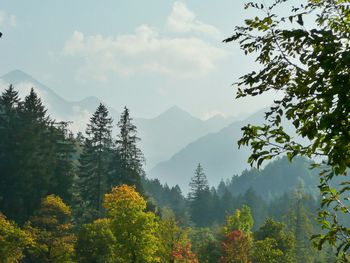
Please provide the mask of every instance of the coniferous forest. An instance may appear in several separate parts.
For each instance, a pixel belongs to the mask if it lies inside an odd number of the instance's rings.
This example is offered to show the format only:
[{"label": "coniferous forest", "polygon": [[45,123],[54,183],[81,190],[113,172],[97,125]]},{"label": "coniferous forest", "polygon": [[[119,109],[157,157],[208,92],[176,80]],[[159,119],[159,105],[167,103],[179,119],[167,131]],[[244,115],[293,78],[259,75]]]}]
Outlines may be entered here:
[{"label": "coniferous forest", "polygon": [[[25,96],[11,82],[0,95],[0,263],[129,263],[313,263],[350,262],[350,207],[349,203],[350,127],[350,0],[306,0],[296,6],[285,0],[247,2],[244,7],[260,15],[242,21],[243,25],[235,26],[231,36],[222,41],[227,45],[236,43],[245,55],[255,59],[256,69],[242,75],[235,84],[237,99],[277,94],[260,124],[252,123],[242,125],[237,147],[250,149],[247,161],[252,167],[210,186],[205,162],[193,163],[188,189],[181,189],[179,185],[170,186],[161,180],[148,177],[145,167],[146,159],[140,145],[141,139],[132,113],[126,105],[117,119],[112,118],[109,108],[101,102],[91,115],[83,132],[72,132],[70,120],[55,120],[34,86]],[[214,28],[200,21],[181,2],[175,2],[173,12],[182,11],[188,16],[184,23],[179,25],[177,20],[184,17],[175,15],[166,22],[182,33],[217,33]],[[159,35],[143,24],[138,30],[144,45],[151,43],[151,52],[143,60],[148,60],[158,45],[182,45],[182,39],[150,41]],[[66,49],[66,56],[71,55],[84,45],[84,34],[75,31],[75,38],[79,43]],[[119,38],[107,38],[114,48],[138,38],[125,35]],[[88,51],[104,40],[99,34],[96,42],[94,37],[87,37]],[[155,72],[160,66],[153,59],[151,64],[139,66]],[[103,55],[99,45],[98,57],[113,62],[111,51]],[[205,66],[202,73],[213,66],[210,60],[203,59]],[[206,45],[193,38],[187,43]],[[0,10],[0,27],[6,17]],[[132,46],[131,54],[141,51]],[[161,72],[169,73],[171,69],[164,67]],[[204,48],[208,53],[214,49]],[[133,70],[127,68],[125,75]]]},{"label": "coniferous forest", "polygon": [[[320,252],[312,244],[310,238],[319,228],[315,220],[319,202],[319,194],[314,187],[317,182],[317,174],[308,170],[309,161],[300,157],[292,167],[286,158],[274,161],[262,170],[251,169],[217,186],[209,186],[204,168],[201,164],[195,164],[189,192],[185,197],[178,186],[170,187],[161,184],[158,179],[147,179],[143,167],[144,157],[138,146],[137,128],[133,123],[129,110],[125,107],[119,121],[114,123],[104,105],[100,104],[86,126],[86,133],[74,135],[69,131],[67,122],[58,123],[49,116],[41,100],[33,90],[21,101],[16,90],[12,85],[1,94],[1,199],[0,203],[1,257],[9,262],[245,262],[251,260],[255,262],[328,262],[334,255],[331,249]],[[112,133],[113,124],[118,127],[119,133],[113,138]],[[306,176],[295,183],[296,172]],[[282,185],[294,185],[294,187],[283,189]],[[284,179],[279,173],[283,169]]]}]

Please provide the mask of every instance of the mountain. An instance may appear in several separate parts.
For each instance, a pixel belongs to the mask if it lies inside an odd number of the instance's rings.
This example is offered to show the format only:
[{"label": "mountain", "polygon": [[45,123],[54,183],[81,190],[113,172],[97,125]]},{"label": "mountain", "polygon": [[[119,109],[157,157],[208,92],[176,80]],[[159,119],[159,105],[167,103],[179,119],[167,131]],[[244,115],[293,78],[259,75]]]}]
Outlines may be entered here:
[{"label": "mountain", "polygon": [[[139,132],[138,134],[141,139],[140,147],[144,153],[146,158],[146,170],[153,168],[157,163],[167,160],[177,152],[184,148],[189,143],[209,133],[218,131],[227,125],[232,119],[217,115],[205,121],[195,117],[177,106],[173,106],[158,116],[152,119],[136,118],[134,120]],[[80,101],[71,102],[64,99],[49,88],[31,76],[20,70],[14,70],[1,77],[0,82],[0,91],[6,88],[9,84],[13,84],[23,98],[27,95],[32,87],[33,87],[47,108],[50,115],[57,120],[71,121],[70,127],[73,132],[83,131],[84,132],[90,117],[101,101],[96,97],[87,97]],[[107,106],[111,116],[114,120],[114,125],[118,122],[120,115],[115,109]],[[123,105],[117,105],[121,110]]]},{"label": "mountain", "polygon": [[150,178],[158,178],[162,182],[166,183],[172,186],[177,184],[187,193],[189,183],[195,168],[198,163],[202,163],[210,185],[218,185],[221,179],[231,178],[235,174],[239,174],[244,170],[248,168],[247,159],[250,152],[248,148],[244,148],[238,149],[237,141],[242,135],[241,127],[249,123],[257,124],[261,124],[264,118],[264,109],[249,117],[242,121],[238,121],[234,122],[217,132],[208,134],[194,141],[173,156],[168,160],[160,163],[149,172]]},{"label": "mountain", "polygon": [[[248,170],[244,170],[240,176],[234,176],[224,184],[229,191],[234,195],[243,195],[250,189],[267,201],[270,201],[281,196],[285,193],[289,193],[298,188],[311,195],[316,199],[319,195],[319,190],[317,186],[319,183],[319,170],[316,169],[310,170],[311,161],[302,157],[295,157],[291,163],[286,157],[282,157],[275,160],[266,165],[263,169],[259,170],[253,168]],[[224,193],[222,188],[223,182],[219,184],[218,190],[220,194]]]},{"label": "mountain", "polygon": [[[0,91],[6,88],[9,84],[13,84],[18,91],[21,98],[24,98],[29,92],[32,87],[42,100],[50,115],[55,119],[60,121],[62,120],[71,122],[70,127],[73,131],[73,132],[84,131],[87,123],[90,117],[97,107],[102,101],[95,97],[89,97],[80,101],[70,102],[64,99],[52,90],[23,71],[18,70],[14,70],[2,76],[0,80]],[[108,107],[110,113],[113,118],[119,118],[119,113],[111,107]]]},{"label": "mountain", "polygon": [[177,152],[193,141],[209,133],[216,132],[224,127],[228,124],[227,119],[218,115],[204,121],[193,116],[184,110],[176,106],[173,106],[158,116],[152,119],[135,119],[136,126],[138,127],[139,135],[142,139],[140,146],[144,152],[147,159],[147,170],[152,168],[161,161],[167,160]]}]

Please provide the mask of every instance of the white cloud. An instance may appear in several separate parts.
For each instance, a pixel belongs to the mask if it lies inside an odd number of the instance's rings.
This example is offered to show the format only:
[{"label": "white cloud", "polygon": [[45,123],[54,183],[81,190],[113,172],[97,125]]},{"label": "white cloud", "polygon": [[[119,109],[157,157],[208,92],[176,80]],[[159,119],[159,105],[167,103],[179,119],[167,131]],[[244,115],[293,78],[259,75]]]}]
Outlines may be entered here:
[{"label": "white cloud", "polygon": [[211,25],[202,22],[197,19],[195,14],[188,9],[184,2],[175,2],[172,11],[170,15],[167,19],[167,24],[168,28],[176,32],[184,33],[191,32],[200,33],[212,36],[219,36],[219,30],[215,27]]},{"label": "white cloud", "polygon": [[207,112],[206,112],[203,114],[201,119],[205,121],[213,117],[217,116],[221,116],[225,118],[226,118],[226,116],[222,111],[216,110],[212,110]]},{"label": "white cloud", "polygon": [[0,10],[0,26],[2,29],[5,28],[11,27],[15,27],[17,23],[16,18],[16,16],[12,15],[9,14],[2,10]]},{"label": "white cloud", "polygon": [[71,37],[66,41],[63,52],[67,56],[77,57],[83,60],[84,64],[78,69],[78,77],[83,78],[90,76],[99,81],[107,81],[109,73],[116,73],[120,75],[131,75],[142,72],[149,72],[165,74],[184,78],[201,76],[206,74],[215,68],[216,62],[226,56],[225,51],[199,38],[193,37],[186,37],[170,38],[160,35],[155,29],[145,25],[141,25],[136,29],[134,34],[120,35],[115,37],[111,36],[106,37],[99,35],[86,36],[81,32],[75,31]]}]

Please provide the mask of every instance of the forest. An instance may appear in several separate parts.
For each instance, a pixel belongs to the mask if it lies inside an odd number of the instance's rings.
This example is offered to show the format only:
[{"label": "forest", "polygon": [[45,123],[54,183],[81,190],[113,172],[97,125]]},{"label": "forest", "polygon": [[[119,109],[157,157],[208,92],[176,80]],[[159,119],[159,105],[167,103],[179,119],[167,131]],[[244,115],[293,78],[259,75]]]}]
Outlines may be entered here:
[{"label": "forest", "polygon": [[[245,74],[233,85],[237,88],[236,100],[274,93],[280,95],[266,111],[264,123],[260,125],[252,123],[242,127],[242,135],[238,143],[239,147],[249,147],[250,155],[247,162],[253,167],[217,185],[209,185],[204,163],[195,163],[187,194],[178,185],[169,186],[156,179],[149,179],[144,169],[145,158],[138,144],[141,139],[129,108],[124,107],[118,120],[113,120],[106,106],[101,103],[89,119],[84,133],[73,133],[69,128],[70,123],[53,119],[33,87],[23,99],[12,84],[0,96],[0,263],[20,262],[45,263],[78,262],[87,263],[120,262],[143,263],[203,263],[307,263],[350,262],[349,192],[350,142],[350,2],[346,0],[332,0],[328,1],[310,0],[296,7],[286,0],[274,0],[272,4],[249,2],[244,7],[258,11],[260,16],[245,20],[243,26],[235,26],[233,35],[222,41],[227,44],[236,43],[247,56],[253,57],[259,68]],[[287,17],[281,10],[285,8],[292,11]],[[286,129],[288,124],[294,129],[292,133]]]},{"label": "forest", "polygon": [[320,196],[315,187],[317,183],[317,173],[308,169],[310,161],[301,157],[290,164],[285,157],[269,164],[262,170],[250,169],[215,187],[208,185],[204,168],[201,164],[194,164],[189,194],[185,197],[178,186],[170,187],[161,184],[158,179],[148,179],[143,169],[144,156],[138,146],[137,128],[133,123],[129,110],[125,107],[117,124],[119,132],[114,139],[112,133],[113,121],[104,105],[100,104],[87,125],[85,134],[72,135],[64,122],[56,123],[47,113],[45,107],[33,89],[22,101],[14,87],[10,86],[1,96],[1,140],[0,155],[2,159],[1,166],[0,232],[2,237],[0,255],[4,262],[243,262],[327,262],[335,260],[331,248],[321,252],[313,247],[310,237],[319,227],[315,221]]}]

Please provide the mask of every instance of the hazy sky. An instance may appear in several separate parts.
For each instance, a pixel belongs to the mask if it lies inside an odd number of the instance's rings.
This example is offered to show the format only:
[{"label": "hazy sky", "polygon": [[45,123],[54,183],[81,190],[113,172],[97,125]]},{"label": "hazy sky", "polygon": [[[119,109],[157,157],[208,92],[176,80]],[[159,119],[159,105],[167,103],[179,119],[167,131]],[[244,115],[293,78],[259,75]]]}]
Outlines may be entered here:
[{"label": "hazy sky", "polygon": [[255,111],[270,104],[272,98],[267,96],[253,100],[234,100],[234,90],[231,85],[239,76],[255,67],[252,57],[245,57],[236,45],[222,43],[223,38],[231,36],[235,25],[240,25],[249,13],[243,9],[243,0],[204,1],[200,0],[177,1],[161,0],[105,0],[101,1],[91,0],[0,0],[0,30],[5,34],[0,41],[0,76],[14,69],[23,70],[45,84],[67,100],[80,100],[87,96],[96,96],[118,110],[124,105],[130,107],[136,117],[150,117],[158,114],[173,105],[177,105],[198,117],[205,118],[217,113],[221,113],[227,116]]}]

